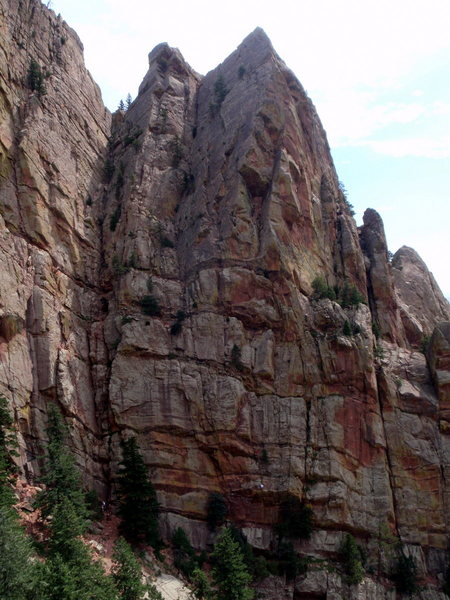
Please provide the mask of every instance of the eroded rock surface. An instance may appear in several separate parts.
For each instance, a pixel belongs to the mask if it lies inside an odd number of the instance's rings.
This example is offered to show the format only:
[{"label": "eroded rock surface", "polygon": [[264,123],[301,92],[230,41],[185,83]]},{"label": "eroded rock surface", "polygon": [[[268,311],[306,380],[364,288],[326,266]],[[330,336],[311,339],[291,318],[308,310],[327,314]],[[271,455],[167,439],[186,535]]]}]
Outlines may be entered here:
[{"label": "eroded rock surface", "polygon": [[[230,519],[241,527],[254,547],[267,555],[275,550],[280,501],[290,493],[311,505],[316,523],[311,540],[295,542],[296,551],[313,558],[309,574],[280,589],[280,579],[270,578],[260,585],[263,598],[393,598],[386,576],[389,566],[382,535],[397,535],[430,585],[424,597],[436,600],[446,565],[449,525],[448,326],[438,325],[432,338],[427,360],[417,349],[419,340],[448,316],[448,306],[418,256],[401,248],[390,265],[381,217],[369,209],[359,233],[338,183],[324,132],[314,108],[298,80],[276,54],[263,30],[256,29],[222,65],[202,78],[188,66],[179,51],[161,43],[149,54],[149,70],[131,107],[110,117],[83,63],[81,43],[63,21],[36,1],[1,0],[0,161],[0,391],[10,399],[23,435],[24,460],[29,477],[40,470],[34,456],[43,442],[46,402],[57,400],[71,427],[72,441],[87,481],[107,496],[120,456],[120,439],[136,435],[158,492],[165,535],[182,525],[195,546],[202,549],[213,541],[204,519],[209,492],[221,492],[230,508]],[[371,574],[357,590],[344,585],[337,565],[341,543],[348,531],[366,548]],[[46,95],[29,89],[28,72],[33,58],[45,72]],[[327,294],[313,293],[313,281],[319,277],[327,284]],[[343,290],[352,291],[354,300],[342,301]]]}]

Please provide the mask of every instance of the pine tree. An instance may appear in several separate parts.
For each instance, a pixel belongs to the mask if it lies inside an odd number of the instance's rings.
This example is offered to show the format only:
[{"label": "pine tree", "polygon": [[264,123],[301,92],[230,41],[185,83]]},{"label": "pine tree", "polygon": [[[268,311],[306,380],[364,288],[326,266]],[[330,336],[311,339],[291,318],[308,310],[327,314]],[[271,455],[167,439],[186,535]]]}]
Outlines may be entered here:
[{"label": "pine tree", "polygon": [[11,486],[14,476],[17,472],[17,468],[14,462],[14,456],[17,456],[16,449],[18,445],[13,427],[13,420],[8,409],[7,399],[0,395],[0,506],[4,506],[9,507],[13,505],[14,501],[14,496],[12,492]]},{"label": "pine tree", "polygon": [[58,505],[62,503],[65,499],[69,500],[80,520],[86,522],[88,514],[84,493],[81,486],[81,479],[72,455],[67,449],[65,442],[66,430],[60,411],[54,404],[50,404],[48,410],[48,422],[46,430],[48,438],[47,453],[45,463],[45,473],[41,481],[47,486],[36,498],[35,505],[41,509],[41,513],[44,518],[54,513]]},{"label": "pine tree", "polygon": [[130,107],[132,103],[132,98],[130,93],[128,93],[126,99],[126,109],[127,111]]},{"label": "pine tree", "polygon": [[17,471],[13,458],[17,444],[15,433],[13,427],[13,420],[9,412],[6,399],[0,395],[0,599],[5,600],[23,600],[32,592],[34,581],[34,569],[31,560],[31,544],[19,522],[17,514],[13,507],[15,499],[11,486],[13,476]]},{"label": "pine tree", "polygon": [[212,573],[214,585],[216,586],[220,600],[251,600],[254,595],[253,591],[248,586],[252,579],[245,565],[243,557],[238,543],[233,540],[231,531],[228,529],[224,529],[219,536],[215,544],[212,555],[213,565]]},{"label": "pine tree", "polygon": [[198,600],[212,600],[213,594],[211,586],[206,573],[197,567],[193,571],[191,580],[192,594],[191,598]]},{"label": "pine tree", "polygon": [[121,600],[141,600],[145,592],[145,588],[141,582],[142,575],[140,566],[127,542],[121,537],[116,542],[113,554],[113,561],[112,576],[116,587],[120,594]]},{"label": "pine tree", "polygon": [[118,110],[123,111],[125,110],[125,105],[123,100],[121,99],[118,106]]},{"label": "pine tree", "polygon": [[120,530],[123,536],[132,544],[143,542],[151,544],[157,551],[162,545],[158,530],[158,520],[159,506],[154,488],[148,476],[147,469],[135,438],[133,437],[121,443],[123,457],[120,466],[118,478],[118,490],[119,508],[118,513],[122,520]]}]

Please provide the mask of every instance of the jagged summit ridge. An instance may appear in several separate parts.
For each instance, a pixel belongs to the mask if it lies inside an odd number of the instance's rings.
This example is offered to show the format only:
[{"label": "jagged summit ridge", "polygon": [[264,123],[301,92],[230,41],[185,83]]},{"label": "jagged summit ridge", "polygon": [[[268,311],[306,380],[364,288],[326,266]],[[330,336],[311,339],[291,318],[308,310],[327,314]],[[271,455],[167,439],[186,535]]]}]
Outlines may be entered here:
[{"label": "jagged summit ridge", "polygon": [[[418,351],[423,339],[447,313],[419,260],[402,249],[390,265],[381,217],[370,210],[358,232],[339,185],[321,122],[300,83],[281,61],[264,34],[256,29],[222,64],[202,78],[189,67],[178,51],[162,43],[150,53],[149,70],[129,111],[116,113],[112,125],[83,66],[80,47],[69,37],[56,53],[47,52],[62,34],[40,3],[1,0],[3,53],[12,59],[8,69],[0,63],[0,111],[7,126],[0,127],[0,391],[9,398],[20,425],[23,467],[30,479],[39,475],[38,460],[48,402],[56,400],[70,425],[73,445],[86,481],[112,500],[112,483],[123,437],[136,434],[162,505],[161,530],[167,537],[181,525],[195,546],[203,549],[211,540],[204,515],[209,492],[221,492],[229,507],[231,520],[243,528],[250,542],[269,557],[276,545],[275,528],[286,493],[300,498],[313,507],[315,530],[310,541],[294,541],[297,552],[324,560],[301,582],[285,584],[285,598],[349,597],[335,558],[346,533],[352,533],[378,566],[378,531],[387,527],[416,558],[430,585],[427,597],[438,600],[439,579],[444,571],[449,525],[448,326],[437,326],[426,356]],[[26,87],[26,72],[33,56],[59,76],[47,80],[47,96]],[[384,565],[380,574],[367,575],[364,585],[375,600],[386,598]],[[16,39],[17,24],[29,20],[34,6],[35,37]],[[261,584],[261,593],[275,600],[284,581]],[[72,68],[83,74],[75,87]],[[402,289],[401,279],[418,284]],[[411,290],[416,293],[413,305],[406,297]],[[418,295],[425,280],[428,292]],[[437,305],[426,304],[433,293]]]}]

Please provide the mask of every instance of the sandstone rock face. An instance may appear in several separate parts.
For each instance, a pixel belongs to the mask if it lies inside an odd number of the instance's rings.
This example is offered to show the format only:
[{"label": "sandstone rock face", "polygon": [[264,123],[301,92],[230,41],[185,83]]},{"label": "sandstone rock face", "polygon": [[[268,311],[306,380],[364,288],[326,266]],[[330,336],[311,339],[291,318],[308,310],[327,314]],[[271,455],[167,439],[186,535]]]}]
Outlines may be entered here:
[{"label": "sandstone rock face", "polygon": [[[388,536],[396,534],[430,585],[425,595],[436,600],[446,564],[449,524],[448,331],[440,325],[431,339],[428,361],[416,350],[412,321],[427,335],[447,314],[436,287],[430,306],[418,294],[422,266],[410,278],[404,250],[389,264],[382,222],[376,211],[368,210],[359,234],[340,190],[324,132],[314,108],[299,82],[276,54],[264,32],[257,28],[222,65],[202,78],[188,66],[179,52],[162,43],[149,54],[149,70],[131,107],[111,118],[83,65],[80,41],[64,22],[36,1],[1,0],[1,95],[0,248],[3,269],[0,280],[0,391],[10,398],[22,431],[29,475],[39,471],[34,454],[44,439],[45,403],[57,400],[71,427],[72,441],[88,483],[107,496],[120,454],[120,439],[136,434],[162,505],[161,526],[165,535],[182,525],[196,547],[205,548],[214,538],[206,526],[206,504],[210,491],[221,492],[230,508],[230,519],[241,527],[253,546],[269,557],[278,544],[274,531],[286,493],[299,497],[312,507],[315,523],[312,539],[295,541],[296,550],[313,561],[307,576],[282,586],[278,577],[260,583],[263,598],[393,598],[386,576],[393,558],[386,550]],[[338,560],[340,544],[348,531],[366,548],[371,573],[357,589],[343,584]],[[31,58],[51,73],[45,80],[46,96],[26,87]],[[327,298],[313,292],[313,281],[320,276],[328,286]],[[358,300],[342,301],[342,289],[359,290]],[[36,36],[25,34],[28,21],[34,24]]]},{"label": "sandstone rock face", "polygon": [[361,245],[368,262],[368,279],[369,297],[372,314],[382,336],[399,345],[404,346],[405,340],[396,293],[393,283],[392,269],[389,263],[387,245],[383,223],[379,214],[374,209],[367,209],[364,214],[363,225],[360,230]]},{"label": "sandstone rock face", "polygon": [[437,321],[448,321],[450,317],[450,306],[438,286],[433,276],[428,270],[425,264],[416,252],[411,248],[403,246],[395,254],[392,260],[392,271],[403,325],[409,342],[417,347],[424,338],[430,338]]},{"label": "sandstone rock face", "polygon": [[[61,20],[39,2],[2,0],[0,4],[0,245],[0,393],[11,399],[21,430],[27,441],[26,469],[30,472],[36,470],[37,441],[43,439],[46,401],[58,399],[73,424],[73,443],[89,480],[104,478],[98,458],[103,452],[99,436],[98,418],[106,368],[102,334],[96,327],[99,317],[98,272],[101,252],[99,231],[96,222],[99,212],[92,200],[99,188],[104,160],[103,156],[110,127],[110,116],[103,105],[99,90],[84,67],[81,44],[76,34]],[[30,72],[34,60],[41,78],[41,90],[30,90]]]}]

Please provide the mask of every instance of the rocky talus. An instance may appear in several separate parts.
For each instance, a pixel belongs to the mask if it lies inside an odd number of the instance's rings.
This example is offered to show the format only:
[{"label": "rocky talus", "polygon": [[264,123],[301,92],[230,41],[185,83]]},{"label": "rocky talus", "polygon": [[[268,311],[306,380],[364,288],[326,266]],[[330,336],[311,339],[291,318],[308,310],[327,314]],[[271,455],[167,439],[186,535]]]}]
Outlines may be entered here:
[{"label": "rocky talus", "polygon": [[[258,585],[264,599],[384,599],[396,597],[388,577],[393,535],[416,560],[424,586],[422,598],[438,600],[449,558],[450,403],[450,307],[420,257],[404,246],[389,260],[381,216],[369,208],[359,229],[337,178],[324,131],[312,103],[299,82],[275,52],[263,30],[257,29],[221,65],[203,77],[194,72],[178,51],[162,43],[149,54],[149,69],[129,110],[110,115],[84,65],[80,40],[62,19],[35,0],[0,0],[0,391],[11,401],[20,429],[24,474],[38,479],[47,402],[57,400],[70,426],[72,443],[87,483],[106,497],[113,492],[121,438],[136,434],[162,505],[161,526],[165,535],[182,525],[195,547],[205,548],[214,540],[206,525],[206,502],[211,491],[221,493],[229,506],[229,519],[241,527],[257,552],[270,558],[276,549],[280,505],[289,494],[311,506],[315,519],[311,540],[295,540],[295,549],[311,563],[307,574],[287,582],[271,575]],[[367,551],[366,576],[359,586],[346,585],[339,566],[339,549],[347,532]],[[29,75],[38,65],[44,91]]]}]

